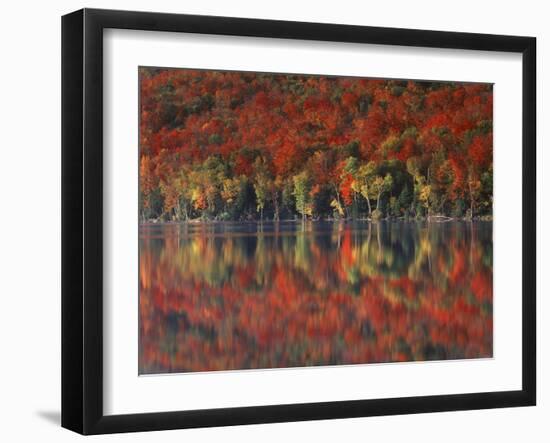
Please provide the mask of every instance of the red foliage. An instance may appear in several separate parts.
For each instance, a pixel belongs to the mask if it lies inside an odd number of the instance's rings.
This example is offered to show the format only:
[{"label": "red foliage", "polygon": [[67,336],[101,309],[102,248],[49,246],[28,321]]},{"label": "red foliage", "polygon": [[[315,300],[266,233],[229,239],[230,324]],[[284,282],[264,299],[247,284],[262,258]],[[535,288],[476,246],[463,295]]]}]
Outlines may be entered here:
[{"label": "red foliage", "polygon": [[472,142],[469,146],[468,153],[471,159],[481,168],[486,168],[492,161],[492,133],[484,136],[477,135],[473,138]]},{"label": "red foliage", "polygon": [[[169,69],[140,68],[140,157],[153,165],[143,170],[142,187],[145,198],[168,172],[184,166],[193,167],[213,155],[222,155],[232,175],[251,175],[255,156],[260,152],[272,171],[286,181],[292,180],[291,176],[312,164],[312,156],[316,151],[333,150],[323,175],[314,175],[317,184],[326,182],[328,176],[336,176],[337,164],[351,154],[341,147],[357,143],[357,155],[361,161],[383,162],[394,158],[405,164],[410,157],[440,152],[450,159],[454,179],[451,191],[458,195],[463,191],[464,171],[469,166],[486,170],[492,163],[492,134],[487,132],[487,123],[492,121],[492,86],[483,84],[444,84],[425,82],[287,75]],[[382,146],[389,136],[400,138],[399,149],[383,150]],[[346,204],[351,201],[349,176],[341,186]]]},{"label": "red foliage", "polygon": [[[159,240],[158,231],[142,231],[139,275],[140,365],[144,372],[193,371],[334,364],[347,364],[451,358],[487,357],[492,355],[492,266],[488,263],[483,242],[472,242],[466,231],[440,238],[424,233],[420,242],[434,242],[425,256],[421,254],[404,255],[391,266],[383,259],[401,242],[374,230],[371,239],[349,229],[329,234],[330,247],[320,250],[317,236],[293,237],[287,232],[281,237],[265,237],[252,251],[242,235],[216,237],[200,228],[184,235],[178,226],[168,225]],[[444,349],[446,354],[433,354],[433,349]],[[290,247],[274,247],[282,241]],[[305,256],[313,258],[306,262],[301,259]]]},{"label": "red foliage", "polygon": [[354,191],[353,192],[352,185],[354,181],[352,174],[346,174],[340,185],[340,191],[343,199],[346,206],[350,206],[352,204]]}]

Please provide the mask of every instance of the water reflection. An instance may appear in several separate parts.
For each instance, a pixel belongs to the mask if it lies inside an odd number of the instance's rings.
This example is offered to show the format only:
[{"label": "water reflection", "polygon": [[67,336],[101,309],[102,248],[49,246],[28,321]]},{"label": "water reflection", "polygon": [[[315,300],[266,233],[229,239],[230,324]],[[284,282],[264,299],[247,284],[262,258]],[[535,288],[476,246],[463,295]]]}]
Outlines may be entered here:
[{"label": "water reflection", "polygon": [[487,222],[415,223],[347,223],[311,222],[305,223],[271,223],[223,223],[141,226],[140,231],[140,336],[139,369],[142,374],[155,373],[346,364],[422,360],[490,357],[492,352],[492,224]]}]

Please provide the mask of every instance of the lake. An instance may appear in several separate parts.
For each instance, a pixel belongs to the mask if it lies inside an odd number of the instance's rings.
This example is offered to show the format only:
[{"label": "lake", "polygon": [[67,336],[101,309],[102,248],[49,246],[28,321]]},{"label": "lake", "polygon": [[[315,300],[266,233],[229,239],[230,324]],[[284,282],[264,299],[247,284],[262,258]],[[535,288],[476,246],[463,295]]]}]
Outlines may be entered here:
[{"label": "lake", "polygon": [[493,347],[493,282],[492,223],[457,221],[441,223],[413,222],[374,222],[268,222],[153,224],[140,226],[139,297],[139,373],[143,374],[412,361],[462,359],[492,357]]}]

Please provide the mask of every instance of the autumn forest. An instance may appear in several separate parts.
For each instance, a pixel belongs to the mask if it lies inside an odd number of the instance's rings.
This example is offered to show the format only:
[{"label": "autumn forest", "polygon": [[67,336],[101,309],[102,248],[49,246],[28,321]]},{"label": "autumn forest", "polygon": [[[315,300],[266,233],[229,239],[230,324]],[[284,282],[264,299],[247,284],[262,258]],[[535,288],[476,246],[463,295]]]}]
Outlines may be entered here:
[{"label": "autumn forest", "polygon": [[140,71],[140,221],[145,222],[200,220],[232,220],[423,219],[441,216],[463,219],[492,218],[493,145],[492,124],[493,97],[492,84],[390,80],[303,75],[148,68],[143,66]]}]

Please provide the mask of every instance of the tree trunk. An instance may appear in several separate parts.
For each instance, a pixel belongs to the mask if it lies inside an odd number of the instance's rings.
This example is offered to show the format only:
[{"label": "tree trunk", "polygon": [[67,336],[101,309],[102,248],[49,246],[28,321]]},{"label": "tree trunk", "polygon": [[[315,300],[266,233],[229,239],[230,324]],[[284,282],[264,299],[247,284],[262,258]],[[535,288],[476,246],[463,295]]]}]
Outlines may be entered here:
[{"label": "tree trunk", "polygon": [[272,200],[274,207],[274,221],[279,221],[279,205],[277,195],[275,192]]},{"label": "tree trunk", "polygon": [[470,199],[470,220],[473,220],[474,212],[474,201],[472,187],[471,181],[468,186],[469,187]]},{"label": "tree trunk", "polygon": [[336,197],[336,199],[338,203],[338,207],[341,208],[342,208],[341,201],[340,202],[339,192],[336,185],[334,183],[333,186],[335,191]]},{"label": "tree trunk", "polygon": [[370,218],[372,214],[372,210],[370,201],[369,196],[367,191],[366,195],[366,199],[368,207],[368,212]]},{"label": "tree trunk", "polygon": [[188,210],[188,206],[187,203],[184,203],[184,219],[186,222],[189,218]]}]

